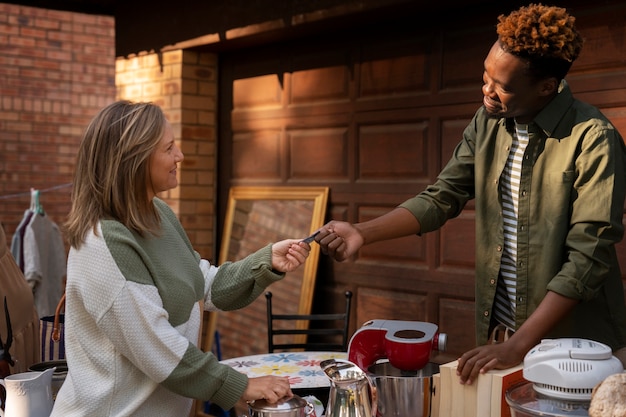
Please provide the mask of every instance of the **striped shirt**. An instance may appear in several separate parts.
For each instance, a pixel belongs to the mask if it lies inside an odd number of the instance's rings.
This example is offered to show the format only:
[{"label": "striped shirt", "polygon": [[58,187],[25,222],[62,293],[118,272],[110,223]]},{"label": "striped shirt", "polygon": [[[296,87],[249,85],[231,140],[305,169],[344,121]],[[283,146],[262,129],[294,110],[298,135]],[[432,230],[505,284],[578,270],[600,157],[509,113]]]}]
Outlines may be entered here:
[{"label": "striped shirt", "polygon": [[529,141],[528,126],[516,123],[510,152],[504,169],[501,175],[500,186],[504,226],[504,244],[494,309],[496,320],[511,329],[515,330],[516,288],[517,268],[517,238],[518,216],[519,187],[520,183],[523,157]]}]

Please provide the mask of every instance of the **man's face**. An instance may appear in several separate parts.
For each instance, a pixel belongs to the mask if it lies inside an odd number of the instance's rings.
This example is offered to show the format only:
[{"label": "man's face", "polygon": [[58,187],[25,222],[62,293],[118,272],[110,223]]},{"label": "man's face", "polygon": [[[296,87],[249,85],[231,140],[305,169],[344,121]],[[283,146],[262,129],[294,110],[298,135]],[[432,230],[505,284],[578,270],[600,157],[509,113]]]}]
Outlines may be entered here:
[{"label": "man's face", "polygon": [[529,123],[547,102],[546,97],[545,82],[532,80],[525,72],[526,64],[524,60],[503,50],[497,41],[492,47],[484,62],[483,84],[482,91],[484,95],[483,103],[488,113],[495,117],[514,117],[520,123]]}]

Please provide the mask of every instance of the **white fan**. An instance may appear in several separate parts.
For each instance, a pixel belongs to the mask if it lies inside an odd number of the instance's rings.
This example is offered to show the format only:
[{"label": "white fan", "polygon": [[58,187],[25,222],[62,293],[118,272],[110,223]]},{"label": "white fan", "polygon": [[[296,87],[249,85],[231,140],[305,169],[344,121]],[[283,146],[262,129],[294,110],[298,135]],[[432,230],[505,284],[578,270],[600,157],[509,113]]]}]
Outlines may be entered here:
[{"label": "white fan", "polygon": [[559,339],[546,339],[529,351],[524,358],[523,377],[533,383],[534,388],[537,392],[556,398],[572,400],[590,400],[593,388],[607,377],[613,374],[624,372],[623,364],[613,355],[610,347],[604,344],[586,339],[574,338],[561,338]]}]

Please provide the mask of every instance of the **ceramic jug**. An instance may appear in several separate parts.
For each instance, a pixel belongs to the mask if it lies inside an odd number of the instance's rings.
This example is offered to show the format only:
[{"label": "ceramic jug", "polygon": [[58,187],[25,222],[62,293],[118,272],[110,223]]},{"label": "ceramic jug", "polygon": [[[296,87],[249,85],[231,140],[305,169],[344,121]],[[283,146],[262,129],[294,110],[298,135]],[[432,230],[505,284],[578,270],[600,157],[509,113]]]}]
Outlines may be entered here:
[{"label": "ceramic jug", "polygon": [[368,375],[355,364],[347,360],[335,359],[330,359],[320,363],[321,367],[330,381],[330,387],[328,403],[325,413],[325,417],[376,417],[377,404],[376,397],[376,389]]},{"label": "ceramic jug", "polygon": [[51,382],[55,368],[51,368],[41,372],[27,372],[10,375],[3,379],[0,379],[0,384],[4,386],[6,390],[6,400],[4,406],[4,412],[0,411],[0,417],[49,417],[51,413],[53,405]]}]

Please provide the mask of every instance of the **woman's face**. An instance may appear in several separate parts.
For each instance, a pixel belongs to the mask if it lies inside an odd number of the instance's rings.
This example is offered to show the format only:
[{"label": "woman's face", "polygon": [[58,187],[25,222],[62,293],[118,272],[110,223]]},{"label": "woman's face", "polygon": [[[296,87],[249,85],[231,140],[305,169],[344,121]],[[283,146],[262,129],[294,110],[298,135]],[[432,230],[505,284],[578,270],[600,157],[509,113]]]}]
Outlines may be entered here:
[{"label": "woman's face", "polygon": [[178,163],[184,160],[184,156],[175,143],[173,132],[170,124],[166,122],[164,135],[150,157],[149,164],[149,173],[148,196],[150,200],[159,193],[175,188],[178,184],[177,175],[177,171]]},{"label": "woman's face", "polygon": [[545,105],[554,91],[553,80],[534,81],[527,75],[525,62],[521,58],[504,51],[497,41],[492,47],[484,63],[483,83],[482,91],[484,95],[483,104],[490,115],[497,117],[515,118],[520,123],[530,123]]}]

